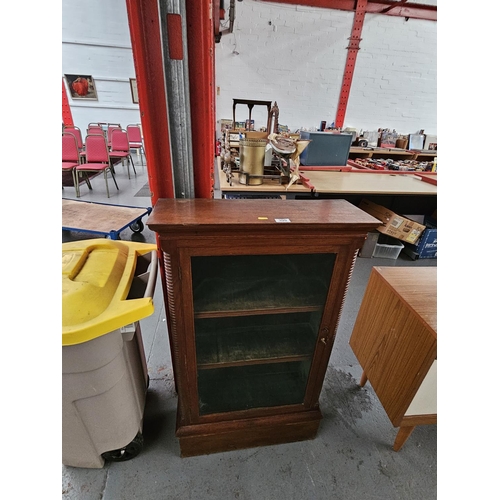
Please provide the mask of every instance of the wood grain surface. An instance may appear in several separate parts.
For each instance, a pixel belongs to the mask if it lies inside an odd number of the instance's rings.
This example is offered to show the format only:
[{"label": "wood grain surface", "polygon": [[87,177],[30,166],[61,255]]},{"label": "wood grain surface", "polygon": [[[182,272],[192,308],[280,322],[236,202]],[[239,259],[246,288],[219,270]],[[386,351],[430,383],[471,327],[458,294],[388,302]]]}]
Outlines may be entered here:
[{"label": "wood grain surface", "polygon": [[91,203],[62,199],[62,226],[69,228],[83,229],[108,233],[113,230],[121,229],[135,219],[146,213],[146,208],[139,208],[109,205],[97,203]]},{"label": "wood grain surface", "polygon": [[363,379],[367,378],[374,389],[388,416],[394,426],[400,426],[405,413],[437,355],[437,269],[433,267],[374,267],[351,335],[350,344],[364,371]]},{"label": "wood grain surface", "polygon": [[152,230],[162,233],[169,230],[183,231],[187,230],[210,231],[216,229],[230,230],[231,226],[236,230],[243,228],[245,230],[297,232],[299,226],[307,230],[349,228],[355,227],[357,231],[370,230],[380,225],[379,220],[344,200],[296,200],[246,199],[229,200],[207,199],[159,199],[147,223]]},{"label": "wood grain surface", "polygon": [[[332,349],[345,296],[358,250],[362,245],[368,231],[379,226],[380,221],[344,200],[275,200],[158,199],[146,225],[158,233],[163,256],[168,300],[165,304],[178,398],[177,430],[182,456],[189,456],[247,447],[281,443],[314,438],[321,416],[318,401]],[[283,328],[281,335],[270,340],[263,326],[274,324],[268,317],[258,324],[258,314],[272,316],[290,314],[295,324],[297,314],[315,314],[319,315],[312,328],[301,331],[300,343],[289,329]],[[236,338],[226,339],[221,328],[223,318],[229,324],[236,324],[239,316],[246,318],[245,327],[254,329],[257,346],[248,341],[248,335],[240,331]],[[323,262],[321,255],[334,256],[333,266],[319,265],[323,297],[318,303],[307,285],[310,278],[318,275],[317,262]],[[226,297],[237,297],[235,310],[219,304]],[[206,297],[218,299],[206,301],[206,307],[197,310],[198,299]],[[236,292],[248,286],[252,292],[245,292],[243,301]],[[197,333],[214,337],[204,345]],[[294,265],[288,270],[282,267],[293,256]],[[202,329],[215,319],[218,323],[210,330]],[[298,287],[291,286],[290,280],[297,281]],[[218,348],[212,349],[211,340]]]},{"label": "wood grain surface", "polygon": [[314,171],[307,171],[305,174],[309,181],[314,187],[316,193],[356,194],[373,195],[378,194],[405,195],[437,195],[437,186],[422,181],[417,175],[411,174],[392,174],[383,175],[376,173],[338,172]]}]

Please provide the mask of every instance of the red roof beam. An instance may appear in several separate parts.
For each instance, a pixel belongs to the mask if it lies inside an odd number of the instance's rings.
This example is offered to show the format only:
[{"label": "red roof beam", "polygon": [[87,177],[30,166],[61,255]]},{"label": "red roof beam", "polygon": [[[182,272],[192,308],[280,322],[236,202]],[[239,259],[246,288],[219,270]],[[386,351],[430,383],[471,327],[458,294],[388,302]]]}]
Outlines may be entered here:
[{"label": "red roof beam", "polygon": [[[400,1],[396,2],[388,0],[369,0],[366,9],[366,13],[371,14],[376,14],[426,20],[437,21],[437,6]],[[318,8],[333,9],[349,11],[356,11],[356,0],[260,0],[264,2],[306,6]]]}]

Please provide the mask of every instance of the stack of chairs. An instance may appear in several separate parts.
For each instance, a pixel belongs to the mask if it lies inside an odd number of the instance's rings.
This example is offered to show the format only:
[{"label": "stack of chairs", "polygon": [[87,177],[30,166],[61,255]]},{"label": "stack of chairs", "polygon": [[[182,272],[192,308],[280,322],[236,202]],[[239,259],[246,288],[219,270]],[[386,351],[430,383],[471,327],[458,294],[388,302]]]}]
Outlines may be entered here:
[{"label": "stack of chairs", "polygon": [[141,160],[141,164],[144,165],[143,154],[145,155],[142,136],[142,132],[139,124],[129,124],[126,129],[127,131],[129,142],[129,147],[131,150],[135,150],[140,154]]},{"label": "stack of chairs", "polygon": [[111,174],[117,190],[119,190],[114,174],[113,167],[110,158],[105,136],[102,134],[87,134],[85,141],[86,159],[79,165],[75,169],[77,173],[83,172],[88,173],[88,172],[97,173],[103,172],[106,185],[107,196],[110,197],[108,183],[108,174]]},{"label": "stack of chairs", "polygon": [[110,159],[119,159],[123,162],[126,158],[127,162],[128,176],[130,180],[130,170],[129,166],[131,162],[135,175],[137,175],[130,151],[128,134],[125,130],[116,128],[111,131],[111,147],[109,153]]},{"label": "stack of chairs", "polygon": [[[62,172],[71,172],[73,180],[76,196],[80,198],[79,182],[77,169],[81,164],[81,158],[77,138],[74,133],[64,131],[62,134]],[[89,189],[92,189],[88,176],[85,172],[85,179]]]}]

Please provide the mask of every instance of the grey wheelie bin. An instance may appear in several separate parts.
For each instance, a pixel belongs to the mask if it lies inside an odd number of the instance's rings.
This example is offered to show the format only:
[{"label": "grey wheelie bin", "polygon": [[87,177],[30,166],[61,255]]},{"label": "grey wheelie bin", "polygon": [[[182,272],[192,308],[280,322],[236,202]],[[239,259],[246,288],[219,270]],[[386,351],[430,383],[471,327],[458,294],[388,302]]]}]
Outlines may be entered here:
[{"label": "grey wheelie bin", "polygon": [[121,461],[135,457],[142,449],[142,426],[147,387],[149,381],[139,321],[154,312],[153,297],[158,266],[156,245],[150,244],[100,239],[62,243],[62,463],[69,466],[91,468],[102,468],[106,460]]}]

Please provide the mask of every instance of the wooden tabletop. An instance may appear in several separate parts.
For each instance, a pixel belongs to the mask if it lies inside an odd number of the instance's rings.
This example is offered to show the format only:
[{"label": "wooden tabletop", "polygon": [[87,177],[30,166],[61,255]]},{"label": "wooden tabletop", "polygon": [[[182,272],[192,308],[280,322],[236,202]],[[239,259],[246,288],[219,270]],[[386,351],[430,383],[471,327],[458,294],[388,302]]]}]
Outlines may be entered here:
[{"label": "wooden tabletop", "polygon": [[375,266],[372,272],[378,273],[404,302],[435,332],[437,337],[437,267],[379,267]]},{"label": "wooden tabletop", "polygon": [[131,207],[88,202],[75,200],[62,199],[62,227],[69,228],[107,233],[120,230],[142,215],[147,214],[147,209],[139,207]]},{"label": "wooden tabletop", "polygon": [[437,195],[437,186],[425,182],[418,176],[411,174],[396,174],[392,175],[388,174],[381,175],[376,173],[336,172],[320,171],[308,171],[303,173],[304,177],[308,178],[310,184],[314,187],[313,191],[319,193],[363,194],[400,194]]},{"label": "wooden tabletop", "polygon": [[174,231],[178,233],[192,231],[209,233],[221,228],[237,231],[247,231],[253,228],[273,232],[282,231],[295,232],[299,229],[324,230],[330,231],[334,229],[369,231],[379,226],[380,221],[344,200],[318,200],[314,202],[307,200],[256,200],[182,199],[159,199],[147,221],[147,225],[156,232]]},{"label": "wooden tabletop", "polygon": [[431,195],[437,195],[437,186],[424,181],[419,176],[412,174],[387,174],[346,172],[330,171],[303,171],[303,175],[309,182],[313,189],[301,184],[295,183],[287,190],[285,185],[280,184],[278,180],[272,179],[264,179],[262,185],[246,185],[238,183],[238,172],[233,172],[232,187],[227,181],[225,172],[219,169],[220,188],[222,192],[234,192],[273,193],[284,194],[288,192],[295,193],[308,193],[312,192],[321,193],[354,194]]}]

